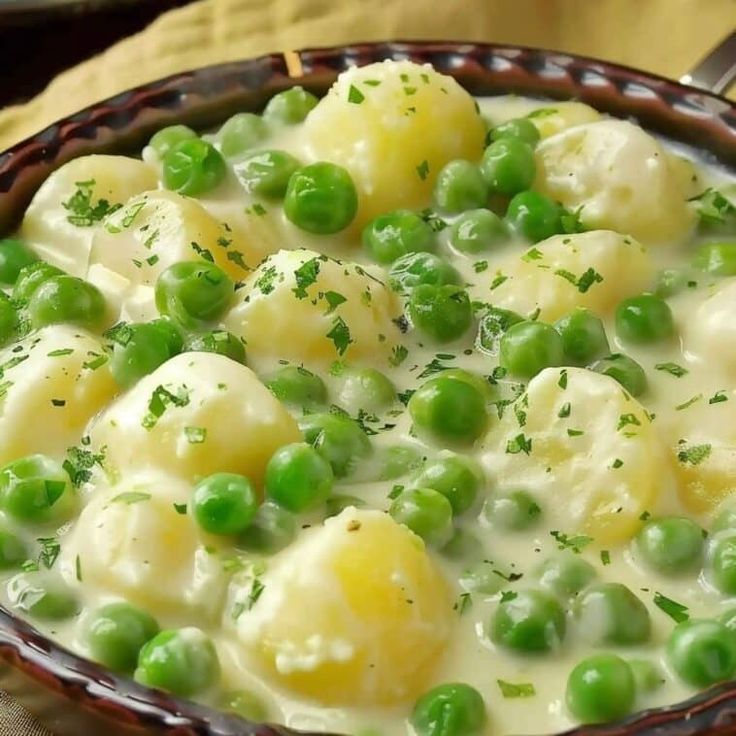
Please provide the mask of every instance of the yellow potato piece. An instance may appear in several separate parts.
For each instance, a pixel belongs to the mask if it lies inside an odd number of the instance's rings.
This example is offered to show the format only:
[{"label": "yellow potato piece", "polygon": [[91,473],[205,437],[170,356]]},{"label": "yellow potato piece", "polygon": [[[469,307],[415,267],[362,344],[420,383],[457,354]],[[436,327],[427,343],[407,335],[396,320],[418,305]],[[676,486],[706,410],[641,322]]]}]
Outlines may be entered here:
[{"label": "yellow potato piece", "polygon": [[85,588],[97,592],[122,596],[154,615],[181,614],[182,607],[209,615],[217,614],[223,599],[225,580],[222,561],[216,553],[217,540],[201,532],[191,513],[180,513],[175,506],[185,507],[191,499],[191,486],[168,475],[149,473],[138,477],[131,475],[115,486],[98,485],[65,541],[61,569],[69,584],[77,586],[77,558]]},{"label": "yellow potato piece", "polygon": [[117,385],[111,375],[104,348],[96,338],[82,329],[70,326],[53,325],[44,328],[0,352],[1,379],[0,384],[0,464],[36,452],[62,457],[68,448],[79,443],[88,422],[116,393]]},{"label": "yellow potato piece", "polygon": [[241,615],[237,622],[240,639],[254,654],[272,679],[297,694],[330,705],[386,705],[411,699],[424,687],[449,634],[453,612],[447,584],[426,553],[422,540],[382,512],[349,508],[305,535],[277,559],[263,578],[265,588],[256,606]]},{"label": "yellow potato piece", "polygon": [[537,493],[548,525],[565,533],[590,535],[597,544],[625,543],[639,529],[641,513],[655,507],[660,491],[660,482],[666,463],[655,432],[643,407],[626,393],[614,379],[581,368],[548,368],[533,378],[513,409],[509,406],[497,427],[490,432],[484,443],[487,450],[482,459],[484,465],[505,487],[529,487]]},{"label": "yellow potato piece", "polygon": [[707,363],[729,369],[736,368],[736,321],[733,317],[736,313],[736,277],[720,280],[713,293],[702,299],[694,309],[689,301],[676,305],[677,311],[683,313],[683,340],[685,349]]},{"label": "yellow potato piece", "polygon": [[391,290],[367,270],[355,263],[339,261],[309,250],[300,249],[295,251],[282,250],[265,260],[237,293],[237,302],[224,321],[227,329],[246,340],[250,357],[255,359],[272,358],[306,361],[312,360],[330,362],[339,358],[376,360],[383,363],[400,339],[399,328],[391,321],[402,315],[397,299]]},{"label": "yellow potato piece", "polygon": [[528,117],[537,128],[542,139],[548,137],[573,126],[596,121],[603,117],[593,108],[577,101],[552,101],[544,102],[514,95],[503,95],[497,97],[487,98],[481,102],[481,109],[485,116],[493,127],[512,119]]},{"label": "yellow potato piece", "polygon": [[650,135],[634,124],[620,120],[602,120],[571,128],[542,141],[536,149],[537,175],[535,187],[573,211],[580,209],[580,220],[589,228],[609,229],[630,235],[645,242],[671,245],[688,234],[693,224],[693,214],[686,204],[686,193],[681,186],[681,178],[673,169],[664,148]]},{"label": "yellow potato piece", "polygon": [[100,451],[105,447],[107,467],[122,477],[142,467],[153,467],[190,480],[217,472],[234,472],[246,475],[260,488],[266,463],[274,452],[283,445],[300,440],[301,435],[294,420],[249,368],[218,354],[188,352],[172,358],[140,381],[99,416],[90,431],[92,447]]},{"label": "yellow potato piece", "polygon": [[[555,320],[570,312],[576,307],[586,307],[601,315],[608,313],[621,299],[644,290],[650,285],[653,273],[652,263],[644,248],[634,239],[611,231],[599,230],[579,234],[554,236],[519,254],[513,254],[501,262],[489,278],[491,287],[486,298],[496,306],[514,310],[525,316],[540,308],[540,318],[549,321]],[[502,275],[507,278],[493,289],[493,283],[499,281]]]},{"label": "yellow potato piece", "polygon": [[343,166],[351,173],[359,193],[359,210],[357,222],[360,226],[377,215],[398,208],[423,208],[430,198],[435,179],[441,168],[452,159],[461,158],[477,161],[482,154],[485,130],[473,98],[452,78],[440,74],[427,65],[421,66],[408,61],[385,61],[362,67],[354,67],[342,73],[331,89],[306,119],[304,134],[314,160],[327,160]]},{"label": "yellow potato piece", "polygon": [[47,179],[35,195],[25,214],[19,236],[30,245],[41,258],[73,275],[86,277],[93,235],[101,228],[101,220],[87,221],[84,217],[77,215],[74,207],[66,206],[74,196],[78,200],[88,197],[89,208],[96,208],[103,199],[110,205],[122,205],[134,195],[157,186],[157,176],[154,168],[138,160],[126,156],[91,155],[72,160],[60,168]]}]

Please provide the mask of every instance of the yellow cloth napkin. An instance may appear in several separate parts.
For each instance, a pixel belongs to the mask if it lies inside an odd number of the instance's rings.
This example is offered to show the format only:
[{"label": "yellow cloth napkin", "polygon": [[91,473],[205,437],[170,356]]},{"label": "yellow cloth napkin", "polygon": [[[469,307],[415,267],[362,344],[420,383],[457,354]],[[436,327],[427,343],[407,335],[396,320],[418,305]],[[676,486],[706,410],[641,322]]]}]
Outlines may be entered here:
[{"label": "yellow cloth napkin", "polygon": [[736,0],[204,0],[165,14],[144,31],[120,42],[99,56],[60,75],[37,97],[29,103],[0,111],[0,149],[39,130],[60,117],[130,87],[197,66],[249,57],[269,52],[385,39],[463,39],[539,46],[604,58],[677,78],[685,72],[736,25]]}]

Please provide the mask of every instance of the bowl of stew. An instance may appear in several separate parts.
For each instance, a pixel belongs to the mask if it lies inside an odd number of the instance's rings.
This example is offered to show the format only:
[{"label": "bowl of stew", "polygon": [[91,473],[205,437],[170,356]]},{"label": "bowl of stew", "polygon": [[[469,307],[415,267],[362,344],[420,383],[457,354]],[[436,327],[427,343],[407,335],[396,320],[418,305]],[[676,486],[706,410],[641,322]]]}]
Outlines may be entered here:
[{"label": "bowl of stew", "polygon": [[736,111],[726,99],[630,69],[551,52],[477,44],[393,43],[297,52],[198,70],[132,90],[70,117],[0,155],[0,401],[0,684],[60,732],[225,734],[338,733],[359,736],[476,736],[517,733],[729,733],[732,728],[736,661],[736,545],[733,310],[736,305]]}]

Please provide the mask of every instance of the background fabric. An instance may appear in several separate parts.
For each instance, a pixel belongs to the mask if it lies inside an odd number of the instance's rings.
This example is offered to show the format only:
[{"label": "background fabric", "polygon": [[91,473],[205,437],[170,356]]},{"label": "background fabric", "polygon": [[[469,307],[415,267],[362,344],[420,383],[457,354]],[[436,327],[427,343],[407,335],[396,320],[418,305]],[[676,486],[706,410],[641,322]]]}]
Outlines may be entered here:
[{"label": "background fabric", "polygon": [[[157,78],[202,65],[245,58],[269,52],[374,40],[401,39],[434,39],[488,41],[544,47],[611,60],[675,78],[686,72],[736,25],[736,0],[204,0],[163,15],[143,32],[122,41],[101,55],[61,74],[40,95],[26,104],[0,110],[0,150],[43,128],[51,122],[93,102]],[[51,736],[32,719],[0,691],[0,736]],[[2,81],[12,84],[12,74]]]}]

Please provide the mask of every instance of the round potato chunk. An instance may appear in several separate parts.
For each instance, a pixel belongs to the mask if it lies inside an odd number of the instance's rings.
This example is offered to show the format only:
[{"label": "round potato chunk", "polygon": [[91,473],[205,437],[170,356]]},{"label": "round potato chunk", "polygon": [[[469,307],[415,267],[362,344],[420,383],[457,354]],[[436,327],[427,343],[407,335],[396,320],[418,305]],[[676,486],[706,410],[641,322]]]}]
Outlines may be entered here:
[{"label": "round potato chunk", "polygon": [[70,585],[77,585],[77,565],[87,589],[123,597],[154,615],[180,613],[182,607],[209,615],[216,614],[223,598],[225,577],[221,561],[215,553],[217,541],[201,532],[187,506],[192,494],[189,484],[169,475],[149,472],[143,475],[131,475],[113,487],[98,485],[66,540],[63,549],[62,570]]},{"label": "round potato chunk", "polygon": [[732,277],[721,281],[714,292],[701,300],[693,312],[690,302],[677,303],[676,308],[683,315],[684,346],[691,353],[706,362],[715,366],[722,366],[728,370],[736,369],[736,321],[733,316],[736,312],[736,278]]},{"label": "round potato chunk", "polygon": [[249,368],[218,354],[190,352],[172,358],[140,381],[106,410],[95,422],[90,433],[92,447],[99,451],[105,448],[107,467],[122,475],[145,466],[157,468],[191,480],[217,472],[231,472],[245,475],[260,488],[267,461],[277,448],[300,440],[301,436],[295,421]]},{"label": "round potato chunk", "polygon": [[509,487],[535,488],[547,519],[557,529],[569,534],[590,535],[597,544],[623,543],[639,530],[641,513],[653,509],[659,495],[659,482],[666,469],[663,453],[645,409],[612,378],[580,368],[547,368],[531,380],[526,391],[517,401],[513,410],[507,410],[498,426],[487,437],[484,465]]},{"label": "round potato chunk", "polygon": [[491,276],[489,300],[496,306],[516,311],[523,315],[531,314],[538,308],[541,320],[553,321],[567,314],[577,307],[586,307],[601,315],[605,315],[622,299],[629,295],[639,293],[650,284],[653,270],[650,258],[643,247],[632,238],[604,229],[579,234],[554,236],[519,255],[515,254],[508,257]]},{"label": "round potato chunk", "polygon": [[282,250],[265,260],[237,293],[237,303],[225,319],[226,328],[246,341],[250,359],[274,358],[301,361],[333,361],[340,358],[365,358],[377,360],[388,355],[399,340],[399,330],[392,320],[399,318],[401,311],[395,296],[387,286],[368,271],[355,263],[339,261],[309,250],[300,249],[292,251]]},{"label": "round potato chunk", "polygon": [[382,512],[350,508],[302,537],[278,559],[263,578],[265,588],[256,605],[239,617],[237,624],[241,641],[253,652],[270,676],[297,694],[331,705],[389,705],[415,695],[423,688],[448,635],[452,616],[452,605],[447,585],[427,554],[421,539]]},{"label": "round potato chunk", "polygon": [[65,325],[53,325],[42,329],[13,346],[0,351],[0,365],[3,377],[0,383],[0,464],[29,454],[37,452],[60,457],[70,447],[78,443],[88,422],[116,393],[117,385],[112,377],[104,348],[96,338],[82,329]]},{"label": "round potato chunk", "polygon": [[138,160],[126,156],[90,155],[72,160],[53,173],[38,190],[26,212],[21,226],[20,235],[41,258],[73,275],[86,277],[93,236],[99,230],[106,215],[114,208],[119,208],[134,195],[157,186],[157,178],[154,168]]},{"label": "round potato chunk", "polygon": [[541,138],[546,138],[574,126],[601,120],[601,115],[593,108],[583,103],[574,101],[564,101],[544,103],[524,97],[510,95],[489,98],[485,109],[491,122],[494,127],[514,118],[528,117],[538,130]]},{"label": "round potato chunk", "polygon": [[670,244],[686,236],[693,224],[693,215],[687,205],[685,192],[681,189],[681,177],[673,169],[669,156],[656,140],[636,125],[623,120],[603,120],[570,128],[541,142],[536,150],[538,169],[535,187],[573,211],[580,210],[580,219],[589,228],[610,229],[633,236],[647,243]]},{"label": "round potato chunk", "polygon": [[418,65],[408,61],[385,61],[362,67],[354,67],[342,73],[329,92],[310,113],[305,122],[305,136],[314,159],[331,161],[346,168],[352,176],[359,193],[358,226],[381,213],[398,208],[422,208],[430,198],[436,176],[445,164],[454,159],[478,160],[483,150],[484,126],[473,99],[454,79],[440,74],[427,65]]}]

